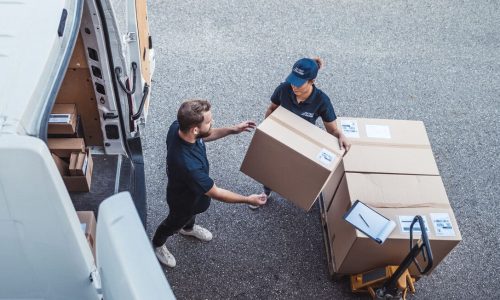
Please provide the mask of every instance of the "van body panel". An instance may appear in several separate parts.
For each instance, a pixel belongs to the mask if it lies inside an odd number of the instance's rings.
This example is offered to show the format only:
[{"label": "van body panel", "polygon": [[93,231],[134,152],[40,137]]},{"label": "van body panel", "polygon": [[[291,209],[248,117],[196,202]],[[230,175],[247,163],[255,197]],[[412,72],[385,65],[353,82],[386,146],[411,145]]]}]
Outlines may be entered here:
[{"label": "van body panel", "polygon": [[[0,96],[0,118],[4,118],[0,132],[24,134],[38,136],[40,128],[46,133],[46,126],[48,114],[51,108],[65,72],[76,40],[81,14],[83,1],[46,0],[48,1],[28,1],[24,2],[10,1],[0,3],[0,67],[0,88],[2,92]],[[57,31],[61,28],[62,37]]]},{"label": "van body panel", "polygon": [[89,278],[91,273],[95,268],[91,251],[88,245],[69,195],[65,188],[58,170],[45,144],[37,138],[27,136],[7,135],[0,138],[0,262],[3,270],[0,274],[0,298],[65,299],[97,299],[97,293]]}]

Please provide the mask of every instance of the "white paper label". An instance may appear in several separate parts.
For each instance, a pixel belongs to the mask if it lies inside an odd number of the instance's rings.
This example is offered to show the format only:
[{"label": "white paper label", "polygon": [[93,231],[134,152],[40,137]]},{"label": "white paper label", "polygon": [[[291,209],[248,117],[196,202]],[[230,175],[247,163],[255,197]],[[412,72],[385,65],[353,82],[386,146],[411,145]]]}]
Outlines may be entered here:
[{"label": "white paper label", "polygon": [[68,124],[70,123],[71,115],[69,114],[50,114],[49,119],[49,123],[57,123]]},{"label": "white paper label", "polygon": [[448,213],[430,213],[431,217],[434,227],[436,234],[436,236],[453,236],[457,235],[455,233],[449,216]]},{"label": "white paper label", "polygon": [[357,123],[357,121],[353,120],[341,120],[341,124],[342,130],[345,136],[351,138],[359,138],[359,131]]},{"label": "white paper label", "polygon": [[317,156],[317,159],[323,164],[327,166],[331,165],[334,161],[335,161],[336,157],[334,154],[329,151],[323,148]]},{"label": "white paper label", "polygon": [[385,125],[366,125],[366,129],[367,137],[373,138],[377,138],[390,139],[391,137],[389,126]]},{"label": "white paper label", "polygon": [[[399,220],[400,224],[401,232],[405,233],[409,233],[411,224],[415,216],[399,216]],[[413,228],[413,232],[416,233],[420,233],[421,231],[419,222],[418,221],[414,224]],[[423,221],[426,228],[426,231],[429,232],[429,227],[425,216],[422,216]]]},{"label": "white paper label", "polygon": [[82,168],[83,174],[86,175],[88,162],[88,156],[85,156],[84,162]]}]

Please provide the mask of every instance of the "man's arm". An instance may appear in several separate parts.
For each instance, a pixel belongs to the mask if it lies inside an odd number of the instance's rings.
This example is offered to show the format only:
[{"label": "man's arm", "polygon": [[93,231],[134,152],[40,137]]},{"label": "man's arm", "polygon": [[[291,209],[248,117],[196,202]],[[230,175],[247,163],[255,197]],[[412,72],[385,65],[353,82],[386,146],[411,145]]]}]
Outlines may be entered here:
[{"label": "man's arm", "polygon": [[351,145],[346,137],[339,129],[336,123],[336,121],[331,121],[333,122],[323,122],[325,127],[326,131],[332,135],[338,138],[339,142],[339,145],[341,150],[345,148],[346,151],[349,151]]},{"label": "man's arm", "polygon": [[251,121],[246,121],[239,124],[230,127],[220,128],[215,128],[211,129],[211,132],[209,136],[204,138],[203,139],[204,142],[208,142],[216,140],[227,136],[231,134],[238,134],[244,131],[248,132],[252,131],[250,130],[256,127],[256,126],[255,122]]},{"label": "man's arm", "polygon": [[245,203],[258,206],[265,204],[267,200],[267,196],[263,193],[259,195],[253,194],[248,196],[244,196],[219,187],[214,184],[212,188],[204,195],[206,195],[217,200],[228,203]]},{"label": "man's arm", "polygon": [[280,106],[274,103],[271,103],[267,109],[265,114],[265,118],[267,118],[273,111],[279,107]]}]

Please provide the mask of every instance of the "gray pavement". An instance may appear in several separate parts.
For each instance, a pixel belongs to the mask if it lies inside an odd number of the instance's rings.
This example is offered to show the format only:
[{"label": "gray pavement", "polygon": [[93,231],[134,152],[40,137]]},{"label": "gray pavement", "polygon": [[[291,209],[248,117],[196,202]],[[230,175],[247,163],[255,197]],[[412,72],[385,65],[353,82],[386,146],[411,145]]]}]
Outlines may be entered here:
[{"label": "gray pavement", "polygon": [[[319,55],[327,64],[319,74],[316,84],[330,96],[338,116],[423,120],[425,124],[441,174],[464,239],[432,274],[417,283],[416,299],[499,299],[498,281],[500,268],[499,243],[500,145],[499,141],[500,75],[500,5],[498,1],[358,1],[296,0],[286,1],[172,0],[168,1],[149,1],[149,17],[156,55],[156,68],[150,112],[145,134],[145,153],[147,188],[149,200],[148,232],[150,236],[168,211],[165,199],[165,135],[182,99],[196,97],[208,98],[213,104],[215,126],[226,126],[248,119],[261,122],[273,89],[286,77],[294,61],[300,57]],[[166,270],[166,276],[178,299],[354,299],[347,281],[333,282],[329,279],[317,205],[310,213],[304,213],[284,199],[277,197],[262,209],[253,212],[245,205],[230,205],[214,201],[210,209],[196,220],[214,233],[214,240],[204,244],[178,235],[170,239],[167,245],[177,259],[178,267]],[[244,194],[260,192],[260,185],[240,172],[239,168],[251,138],[248,133],[207,144],[212,174],[217,185]]]}]

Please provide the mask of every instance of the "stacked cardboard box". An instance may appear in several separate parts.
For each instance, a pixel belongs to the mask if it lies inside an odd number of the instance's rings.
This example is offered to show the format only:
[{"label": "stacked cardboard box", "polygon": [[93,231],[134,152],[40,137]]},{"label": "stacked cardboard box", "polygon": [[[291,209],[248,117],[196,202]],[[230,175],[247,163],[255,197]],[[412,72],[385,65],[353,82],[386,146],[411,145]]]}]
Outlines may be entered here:
[{"label": "stacked cardboard box", "polygon": [[68,190],[72,192],[89,192],[90,188],[93,169],[93,162],[89,149],[86,149],[84,139],[82,138],[69,138],[64,136],[75,134],[76,123],[77,117],[77,113],[75,104],[55,104],[50,117],[48,127],[48,133],[58,138],[48,138],[48,145],[55,163]]},{"label": "stacked cardboard box", "polygon": [[[416,214],[424,216],[434,256],[434,267],[438,265],[444,258],[462,239],[434,158],[423,122],[416,121],[385,120],[373,119],[341,118],[336,122],[353,145],[342,161],[344,170],[337,170],[345,173],[332,199],[325,197],[325,212],[323,216],[326,227],[329,246],[331,252],[333,271],[339,274],[350,274],[362,272],[378,267],[391,264],[398,265],[409,252],[409,239],[408,224]],[[360,200],[398,225],[383,244],[376,243],[344,220],[343,216],[356,200]],[[413,266],[409,271],[414,275],[419,275]]]},{"label": "stacked cardboard box", "polygon": [[[461,236],[441,179],[423,123],[418,121],[408,121],[344,118],[338,119],[338,124],[352,144],[350,151],[343,157],[338,145],[339,140],[283,108],[279,108],[258,126],[241,167],[241,171],[272,189],[305,210],[309,210],[319,194],[321,199],[320,206],[329,266],[332,274],[350,274],[367,271],[376,267],[400,263],[409,251],[409,235],[406,224],[407,220],[418,214],[426,218],[435,266],[460,242]],[[356,200],[360,200],[399,225],[382,245],[371,240],[343,219],[344,215]],[[331,158],[328,165],[321,162],[324,152]]]},{"label": "stacked cardboard box", "polygon": [[66,158],[62,158],[53,153],[52,156],[65,184],[69,192],[88,192],[90,191],[93,168],[93,163],[92,156],[88,148],[86,150],[71,153],[69,160]]},{"label": "stacked cardboard box", "polygon": [[48,126],[48,135],[73,135],[76,133],[77,121],[77,112],[75,104],[55,104],[53,108],[49,117]]}]

